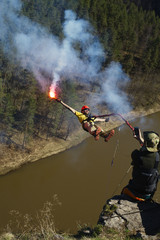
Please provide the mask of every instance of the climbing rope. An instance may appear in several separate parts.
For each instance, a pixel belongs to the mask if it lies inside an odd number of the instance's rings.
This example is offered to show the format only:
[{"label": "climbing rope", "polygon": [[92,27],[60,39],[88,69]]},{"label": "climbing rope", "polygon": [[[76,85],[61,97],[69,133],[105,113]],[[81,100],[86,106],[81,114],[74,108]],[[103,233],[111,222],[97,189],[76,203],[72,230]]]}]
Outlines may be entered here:
[{"label": "climbing rope", "polygon": [[[146,212],[151,211],[156,208],[159,208],[159,203],[153,201],[153,202],[155,205],[147,209],[140,209],[136,211],[137,210],[135,210],[135,212],[133,208],[133,212],[131,211],[124,213],[120,216],[124,217],[122,216],[133,215],[131,214]],[[118,216],[116,215],[112,215],[114,216],[110,216],[109,218],[115,218]],[[136,208],[134,209],[138,209]]]},{"label": "climbing rope", "polygon": [[133,166],[131,165],[128,169],[125,174],[122,178],[120,182],[117,186],[115,190],[113,192],[111,196],[115,196],[114,195],[117,191],[118,189],[121,185],[124,180],[129,172]]},{"label": "climbing rope", "polygon": [[134,127],[120,114],[118,113],[113,113],[109,114],[99,115],[95,115],[93,116],[97,118],[98,117],[104,117],[115,116],[119,116],[129,127],[132,131],[134,131]]},{"label": "climbing rope", "polygon": [[111,163],[111,166],[112,168],[116,155],[119,145],[119,139],[117,139],[117,141],[115,149]]},{"label": "climbing rope", "polygon": [[119,145],[119,134],[121,127],[119,127],[118,130],[118,137],[115,148],[114,152],[111,163],[111,166],[112,168],[116,155]]}]

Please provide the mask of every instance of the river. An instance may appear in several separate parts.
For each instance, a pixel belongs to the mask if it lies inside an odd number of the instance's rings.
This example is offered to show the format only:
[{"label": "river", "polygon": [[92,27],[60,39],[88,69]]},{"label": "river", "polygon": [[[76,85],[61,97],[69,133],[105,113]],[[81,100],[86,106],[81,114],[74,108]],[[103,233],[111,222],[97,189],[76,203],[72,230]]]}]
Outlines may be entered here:
[{"label": "river", "polygon": [[[116,135],[107,143],[101,139],[96,143],[92,137],[90,137],[77,146],[66,151],[24,166],[19,169],[4,176],[0,176],[0,190],[1,194],[0,201],[0,229],[4,228],[12,217],[10,215],[11,210],[19,211],[22,215],[27,214],[31,215],[35,222],[35,217],[38,211],[43,208],[44,202],[53,202],[53,196],[56,194],[61,205],[55,205],[53,213],[56,227],[60,230],[73,233],[77,231],[77,226],[87,224],[91,226],[96,225],[100,213],[107,199],[117,194],[120,194],[121,190],[128,182],[132,172],[127,173],[131,162],[130,153],[136,148],[140,148],[139,143],[133,138],[131,129],[125,124],[116,129]],[[160,133],[159,128],[160,112],[129,122],[134,126],[139,126],[142,131],[153,130]],[[158,186],[154,199],[160,202],[160,186]]]}]

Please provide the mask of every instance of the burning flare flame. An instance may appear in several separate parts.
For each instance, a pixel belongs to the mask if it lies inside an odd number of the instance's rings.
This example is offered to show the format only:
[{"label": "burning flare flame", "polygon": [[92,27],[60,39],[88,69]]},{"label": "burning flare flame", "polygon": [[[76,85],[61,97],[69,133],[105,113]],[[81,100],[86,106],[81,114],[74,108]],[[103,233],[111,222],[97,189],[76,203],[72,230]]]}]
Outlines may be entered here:
[{"label": "burning flare flame", "polygon": [[52,85],[50,88],[49,95],[50,98],[55,99],[56,97],[55,89]]}]

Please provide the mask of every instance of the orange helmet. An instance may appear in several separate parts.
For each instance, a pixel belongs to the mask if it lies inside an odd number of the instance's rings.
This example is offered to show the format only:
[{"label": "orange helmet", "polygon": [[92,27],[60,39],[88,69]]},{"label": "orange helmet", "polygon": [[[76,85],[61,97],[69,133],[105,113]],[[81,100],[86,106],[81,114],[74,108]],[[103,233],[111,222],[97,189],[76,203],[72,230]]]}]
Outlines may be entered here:
[{"label": "orange helmet", "polygon": [[82,111],[87,109],[90,110],[90,109],[87,105],[83,105],[85,106],[82,106],[81,111],[82,113]]}]

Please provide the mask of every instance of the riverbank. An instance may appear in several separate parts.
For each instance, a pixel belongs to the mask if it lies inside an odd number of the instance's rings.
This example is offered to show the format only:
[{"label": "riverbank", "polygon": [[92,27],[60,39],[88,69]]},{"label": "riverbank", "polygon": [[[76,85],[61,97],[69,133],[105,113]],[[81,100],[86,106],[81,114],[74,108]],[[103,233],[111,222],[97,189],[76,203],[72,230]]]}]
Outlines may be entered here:
[{"label": "riverbank", "polygon": [[[83,131],[80,124],[78,128],[75,132],[75,133],[71,135],[65,140],[58,138],[52,138],[47,140],[43,139],[37,139],[33,141],[32,142],[30,146],[30,151],[28,152],[20,150],[16,150],[13,148],[8,148],[7,146],[3,145],[0,146],[1,150],[0,157],[0,175],[3,175],[9,173],[9,172],[19,168],[20,167],[25,164],[36,161],[40,159],[48,157],[66,150],[79,144],[88,137],[90,137],[90,136],[87,132]],[[155,106],[148,110],[147,111],[143,109],[137,109],[128,113],[122,116],[129,121],[130,121],[136,118],[142,117],[156,112],[160,111],[160,105],[155,105]],[[121,125],[125,123],[124,122],[123,120],[117,117],[111,117],[109,122],[101,124],[101,126],[109,131],[111,129],[116,128]]]}]

